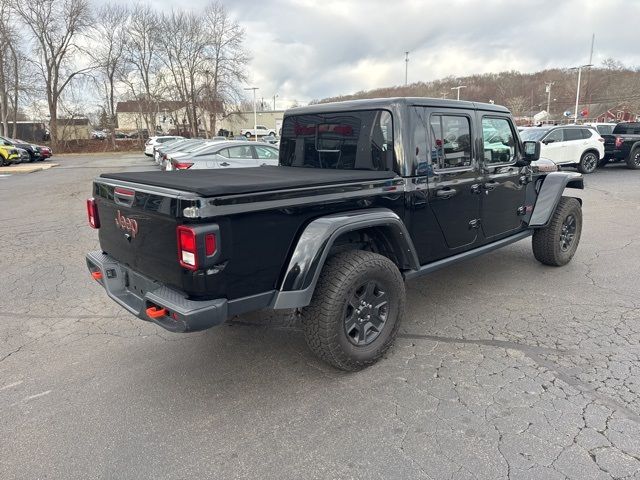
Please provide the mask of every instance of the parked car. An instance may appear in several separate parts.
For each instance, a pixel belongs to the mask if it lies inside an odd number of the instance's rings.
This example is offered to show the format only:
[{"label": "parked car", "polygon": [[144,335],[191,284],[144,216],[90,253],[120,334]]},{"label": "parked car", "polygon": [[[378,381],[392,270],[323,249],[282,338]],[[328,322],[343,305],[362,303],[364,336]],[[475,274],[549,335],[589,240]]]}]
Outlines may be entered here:
[{"label": "parked car", "polygon": [[611,135],[604,135],[605,143],[605,157],[603,165],[609,162],[626,162],[627,167],[631,169],[640,169],[640,122],[623,122],[616,125]]},{"label": "parked car", "polygon": [[221,136],[215,136],[210,139],[213,141],[227,141],[228,139],[227,137]]},{"label": "parked car", "polygon": [[19,160],[18,160],[13,163],[26,163],[31,161],[29,152],[27,150],[17,147],[16,148],[19,153]]},{"label": "parked car", "polygon": [[245,136],[241,135],[236,135],[228,139],[231,140],[242,141],[246,141],[249,139]]},{"label": "parked car", "polygon": [[280,141],[279,140],[276,136],[272,135],[269,135],[262,137],[258,140],[260,141],[271,144],[276,144]]},{"label": "parked car", "polygon": [[595,171],[600,161],[604,156],[604,140],[593,128],[571,125],[569,126],[549,126],[528,128],[519,133],[522,139],[528,141],[541,141],[541,157],[548,158],[558,165],[569,166],[576,166],[581,173],[588,174]]},{"label": "parked car", "polygon": [[96,139],[103,140],[107,138],[107,136],[105,132],[103,131],[92,131],[90,135],[92,139]]},{"label": "parked car", "polygon": [[241,129],[240,134],[248,138],[258,136],[258,137],[262,136],[271,135],[275,136],[276,132],[274,129],[270,129],[263,125],[256,125],[256,129],[251,128],[249,129]]},{"label": "parked car", "polygon": [[160,157],[159,153],[161,149],[164,151],[176,145],[178,145],[184,142],[189,141],[189,139],[180,138],[176,138],[163,143],[158,143],[153,146],[153,157],[158,165]]},{"label": "parked car", "polygon": [[178,142],[173,142],[169,145],[165,147],[161,145],[158,151],[158,155],[157,164],[161,165],[162,170],[166,168],[166,164],[168,160],[168,156],[172,154],[176,154],[182,152],[192,151],[196,149],[205,142],[199,139],[186,139]]},{"label": "parked car", "polygon": [[257,167],[266,165],[277,166],[279,153],[277,148],[270,145],[251,144],[245,141],[227,141],[225,142],[218,142],[206,148],[197,150],[190,155],[176,158],[171,160],[170,167],[168,163],[166,170],[172,170],[230,168],[238,168]]},{"label": "parked car", "polygon": [[14,163],[18,163],[20,159],[20,154],[17,148],[10,143],[4,140],[0,139],[0,166],[6,166]]},{"label": "parked car", "polygon": [[149,156],[153,156],[153,148],[155,145],[164,143],[178,139],[185,138],[181,136],[152,136],[146,141],[144,151],[145,155]]},{"label": "parked car", "polygon": [[611,134],[613,130],[617,124],[616,123],[596,122],[586,123],[584,125],[595,129],[601,136]]},{"label": "parked car", "polygon": [[[99,230],[100,249],[86,255],[88,270],[112,299],[135,315],[174,332],[196,331],[219,325],[235,315],[264,308],[298,310],[307,344],[319,357],[337,368],[354,371],[378,361],[392,344],[400,328],[407,301],[404,282],[533,236],[533,254],[542,264],[557,266],[568,264],[579,246],[582,223],[581,201],[564,194],[565,188],[583,188],[583,176],[575,172],[536,173],[530,166],[540,155],[540,142],[521,142],[508,109],[497,105],[423,98],[393,98],[321,104],[288,110],[283,118],[279,166],[173,172],[125,172],[100,175],[92,189],[95,196],[87,201],[89,224]],[[484,144],[484,129],[508,132],[509,156],[490,154]],[[493,291],[495,309],[505,308]],[[461,277],[453,285],[466,285],[467,279]],[[511,270],[502,268],[501,275],[513,275]],[[527,280],[512,276],[512,283]],[[549,269],[539,275],[554,275]]]},{"label": "parked car", "polygon": [[40,159],[41,161],[52,157],[53,153],[51,148],[47,146],[36,146],[36,148],[40,154]]}]

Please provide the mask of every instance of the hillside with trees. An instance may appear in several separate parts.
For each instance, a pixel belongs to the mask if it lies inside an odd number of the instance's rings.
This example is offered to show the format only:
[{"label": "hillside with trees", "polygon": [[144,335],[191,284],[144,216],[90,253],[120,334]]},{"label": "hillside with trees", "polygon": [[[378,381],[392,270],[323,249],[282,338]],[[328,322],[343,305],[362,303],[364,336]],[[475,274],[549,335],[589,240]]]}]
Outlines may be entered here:
[{"label": "hillside with trees", "polygon": [[[546,84],[551,82],[550,109],[551,120],[562,120],[564,111],[574,111],[576,97],[577,71],[566,69],[550,69],[533,73],[523,73],[515,71],[509,71],[462,77],[450,77],[427,82],[420,82],[399,86],[387,87],[313,101],[312,103],[320,103],[368,98],[408,96],[456,99],[456,91],[451,88],[460,85],[466,85],[461,91],[461,99],[482,102],[491,102],[507,106],[516,117],[530,117],[547,108],[548,96],[546,92]],[[640,113],[640,68],[628,68],[616,60],[608,59],[601,65],[582,72],[579,108],[588,110],[587,118],[594,118],[609,109],[624,105],[636,113]]]}]

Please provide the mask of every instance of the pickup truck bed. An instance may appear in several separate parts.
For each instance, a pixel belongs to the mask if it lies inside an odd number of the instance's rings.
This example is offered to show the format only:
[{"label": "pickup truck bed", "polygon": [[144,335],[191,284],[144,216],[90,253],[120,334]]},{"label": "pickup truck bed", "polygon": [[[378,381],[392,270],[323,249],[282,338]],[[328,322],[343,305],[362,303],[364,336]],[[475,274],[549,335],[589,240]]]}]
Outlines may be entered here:
[{"label": "pickup truck bed", "polygon": [[298,187],[313,187],[354,182],[391,179],[397,175],[391,171],[320,169],[314,169],[298,167],[270,166],[264,166],[258,168],[195,170],[181,170],[170,172],[152,171],[146,172],[114,173],[102,174],[101,178],[141,184],[196,194],[203,197],[264,192]]}]

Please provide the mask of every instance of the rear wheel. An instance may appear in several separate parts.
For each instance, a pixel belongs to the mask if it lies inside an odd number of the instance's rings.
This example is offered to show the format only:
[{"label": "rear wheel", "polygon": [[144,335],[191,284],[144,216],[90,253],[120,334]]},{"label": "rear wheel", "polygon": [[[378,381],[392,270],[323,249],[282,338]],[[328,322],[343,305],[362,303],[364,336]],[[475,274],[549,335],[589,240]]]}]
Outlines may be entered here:
[{"label": "rear wheel", "polygon": [[535,258],[545,265],[560,266],[567,264],[575,254],[581,237],[582,221],[581,205],[577,199],[568,197],[562,197],[555,210],[548,226],[534,231],[532,245]]},{"label": "rear wheel", "polygon": [[627,167],[631,169],[639,169],[640,167],[640,148],[637,147],[632,150],[630,155],[626,163],[627,163]]},{"label": "rear wheel", "polygon": [[251,138],[252,134],[250,132],[246,132],[246,135],[245,133],[246,138]]},{"label": "rear wheel", "polygon": [[403,279],[396,265],[386,257],[367,251],[355,250],[341,253],[331,257],[323,268],[310,305],[302,310],[302,320],[306,341],[312,351],[326,362],[342,370],[355,371],[374,363],[386,352],[393,342],[404,314],[405,302],[405,289]]},{"label": "rear wheel", "polygon": [[581,173],[585,174],[589,174],[595,171],[598,165],[598,155],[591,151],[586,151],[582,156],[578,165],[578,169]]}]

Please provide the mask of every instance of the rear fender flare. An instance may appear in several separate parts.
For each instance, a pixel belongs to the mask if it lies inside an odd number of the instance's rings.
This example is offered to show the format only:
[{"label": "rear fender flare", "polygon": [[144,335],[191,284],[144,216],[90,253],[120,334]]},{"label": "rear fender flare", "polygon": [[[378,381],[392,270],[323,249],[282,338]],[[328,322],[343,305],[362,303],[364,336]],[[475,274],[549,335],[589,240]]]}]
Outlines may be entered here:
[{"label": "rear fender flare", "polygon": [[310,302],[321,271],[332,247],[337,238],[346,233],[373,227],[385,227],[385,232],[399,261],[401,270],[418,270],[419,262],[415,248],[404,223],[397,214],[387,208],[345,212],[321,217],[308,224],[297,241],[275,298],[273,308],[279,309],[290,308],[299,308],[307,306]]},{"label": "rear fender flare", "polygon": [[543,228],[547,226],[564,192],[565,188],[584,189],[583,175],[572,172],[553,172],[546,175],[539,192],[529,222],[529,228]]}]

